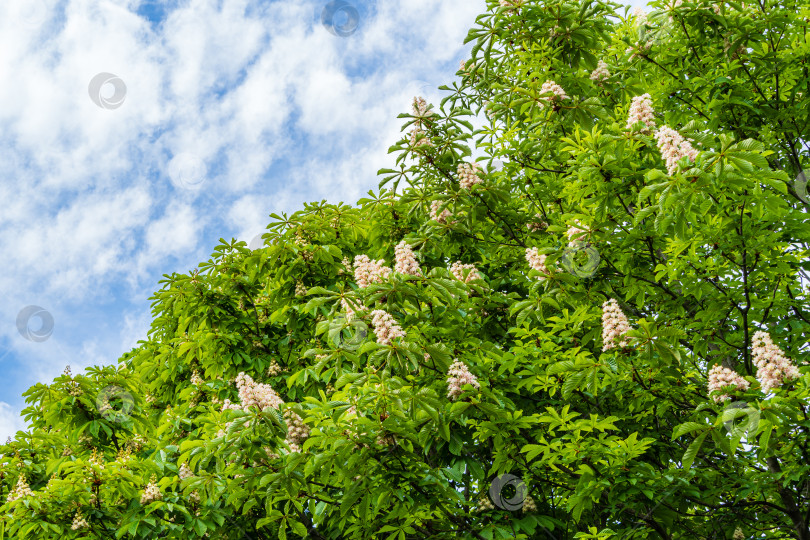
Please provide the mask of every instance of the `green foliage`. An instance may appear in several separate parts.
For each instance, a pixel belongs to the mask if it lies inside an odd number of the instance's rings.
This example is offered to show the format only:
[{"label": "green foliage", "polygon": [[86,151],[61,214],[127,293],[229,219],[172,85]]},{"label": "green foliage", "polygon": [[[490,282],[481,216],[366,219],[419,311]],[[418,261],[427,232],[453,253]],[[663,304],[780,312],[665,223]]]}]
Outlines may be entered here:
[{"label": "green foliage", "polygon": [[[808,4],[763,3],[654,2],[645,22],[607,1],[550,0],[503,7],[492,1],[468,36],[473,56],[433,114],[403,114],[404,130],[421,129],[412,144],[409,132],[391,148],[397,168],[382,169],[380,189],[352,206],[315,203],[290,216],[273,214],[261,250],[222,240],[210,259],[189,275],[166,275],[152,301],[154,320],[147,339],[112,366],[34,386],[25,394],[31,430],[0,448],[0,539],[56,538],[385,539],[459,538],[729,539],[740,526],[748,537],[810,539],[810,510],[807,340],[810,333],[810,298],[803,286],[810,238],[803,187],[793,181],[808,161]],[[630,99],[646,93],[652,97],[656,126],[668,125],[692,141],[700,154],[669,175],[654,135],[626,127]],[[752,335],[764,329],[803,373],[770,393],[761,392],[752,353]],[[417,252],[422,275],[395,273],[362,289],[347,262],[362,254],[390,265],[402,239]],[[273,387],[283,406],[230,410],[224,400],[241,403],[233,382],[240,372]],[[601,305],[614,297],[630,320],[627,346],[603,348]],[[719,363],[735,370],[751,384],[719,404],[708,395],[707,371]],[[486,500],[495,476],[518,476],[529,490],[522,507],[509,511]],[[458,358],[476,378],[456,400],[448,397],[447,369]],[[371,312],[386,310],[406,334],[388,343],[377,342]],[[459,181],[459,164],[480,161],[480,183],[465,188]],[[462,281],[448,267],[456,262],[475,265],[481,275]],[[526,249],[537,248],[547,272],[528,267]],[[569,253],[589,249],[599,256],[593,269]],[[7,502],[22,475],[33,493]],[[543,83],[559,83],[569,99],[553,100]],[[602,59],[611,75],[600,82],[589,77]],[[299,448],[294,443],[298,417],[309,431]],[[152,480],[162,495],[152,501],[141,497]],[[487,122],[475,130],[470,117],[484,110]],[[576,225],[585,236],[574,242],[566,233]],[[70,528],[79,510],[88,527]]]}]

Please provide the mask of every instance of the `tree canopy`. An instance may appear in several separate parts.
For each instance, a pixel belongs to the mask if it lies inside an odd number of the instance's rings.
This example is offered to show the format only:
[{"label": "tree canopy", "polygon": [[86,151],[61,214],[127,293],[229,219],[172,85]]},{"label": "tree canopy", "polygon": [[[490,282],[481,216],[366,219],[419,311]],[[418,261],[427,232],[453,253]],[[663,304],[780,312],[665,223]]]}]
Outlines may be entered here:
[{"label": "tree canopy", "polygon": [[810,421],[808,417],[810,312],[806,178],[810,80],[807,2],[652,1],[648,14],[606,0],[503,0],[489,4],[467,36],[473,50],[437,105],[415,98],[378,189],[356,204],[312,203],[291,215],[272,215],[261,249],[222,239],[210,259],[188,274],[167,275],[152,299],[153,323],[146,339],[112,365],[64,375],[25,392],[30,429],[0,447],[0,538],[437,539],[778,539],[810,540]]}]

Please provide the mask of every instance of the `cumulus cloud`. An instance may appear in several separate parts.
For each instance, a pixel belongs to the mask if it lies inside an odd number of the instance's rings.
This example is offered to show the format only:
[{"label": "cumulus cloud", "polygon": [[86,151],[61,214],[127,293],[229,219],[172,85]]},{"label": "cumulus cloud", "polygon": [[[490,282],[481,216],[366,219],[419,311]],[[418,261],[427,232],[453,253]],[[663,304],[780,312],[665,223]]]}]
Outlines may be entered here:
[{"label": "cumulus cloud", "polygon": [[26,429],[26,425],[19,413],[19,411],[13,408],[7,403],[0,401],[0,443],[4,443],[8,437],[13,437],[17,431]]}]

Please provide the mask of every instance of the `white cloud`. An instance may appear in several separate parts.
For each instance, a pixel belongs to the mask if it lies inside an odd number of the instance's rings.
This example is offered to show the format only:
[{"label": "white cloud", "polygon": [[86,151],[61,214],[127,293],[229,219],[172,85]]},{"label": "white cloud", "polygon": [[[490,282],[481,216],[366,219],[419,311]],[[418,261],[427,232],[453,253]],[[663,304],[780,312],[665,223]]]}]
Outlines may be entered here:
[{"label": "white cloud", "polygon": [[19,411],[13,408],[7,403],[0,401],[0,444],[4,443],[8,437],[14,438],[17,431],[26,429],[26,425],[19,413]]}]

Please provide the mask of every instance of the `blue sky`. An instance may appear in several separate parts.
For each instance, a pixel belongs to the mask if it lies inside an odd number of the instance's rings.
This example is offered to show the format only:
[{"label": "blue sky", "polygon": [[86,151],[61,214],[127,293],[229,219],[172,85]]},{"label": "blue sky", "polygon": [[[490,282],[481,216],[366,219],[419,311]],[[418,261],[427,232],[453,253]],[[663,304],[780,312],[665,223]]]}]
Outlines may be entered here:
[{"label": "blue sky", "polygon": [[[220,238],[250,241],[264,230],[270,213],[294,212],[307,200],[353,203],[378,184],[376,171],[393,163],[386,149],[400,137],[399,113],[408,111],[414,94],[438,105],[438,85],[450,83],[470,47],[461,45],[477,14],[485,10],[485,0],[346,1],[358,14],[353,32],[345,10],[336,13],[332,32],[321,22],[327,0],[3,0],[0,4],[0,174],[0,247],[6,255],[0,285],[0,441],[21,428],[22,392],[37,382],[49,382],[69,364],[75,374],[90,365],[110,364],[144,338],[151,320],[148,301],[163,273],[188,272],[207,259]],[[42,320],[30,306],[40,306],[53,326],[40,329]]]}]

